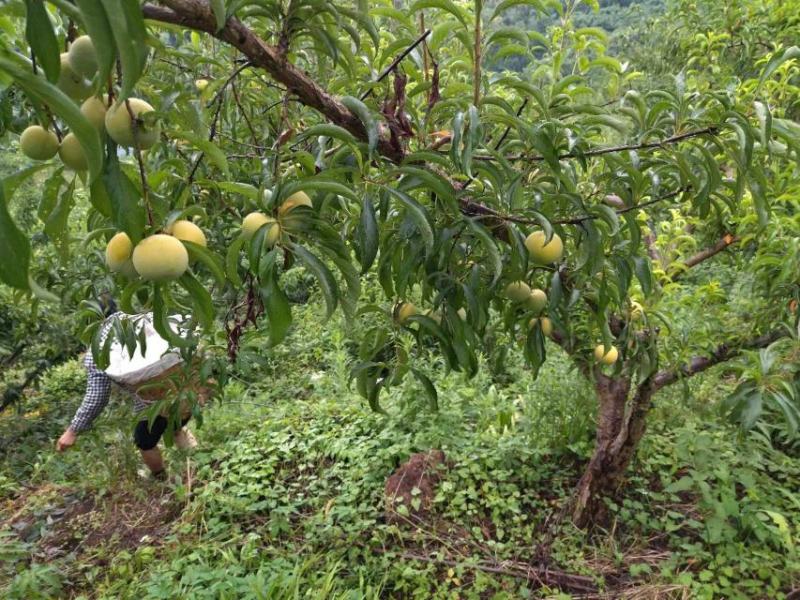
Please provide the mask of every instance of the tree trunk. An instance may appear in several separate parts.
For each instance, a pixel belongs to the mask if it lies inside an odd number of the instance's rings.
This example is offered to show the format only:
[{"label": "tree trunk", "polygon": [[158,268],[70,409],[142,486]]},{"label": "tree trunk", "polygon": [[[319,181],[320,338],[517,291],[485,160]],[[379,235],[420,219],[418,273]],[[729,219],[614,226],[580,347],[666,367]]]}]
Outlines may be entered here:
[{"label": "tree trunk", "polygon": [[581,528],[603,520],[605,509],[604,498],[616,492],[624,480],[625,474],[646,428],[646,418],[655,388],[650,377],[638,386],[631,402],[627,402],[631,385],[628,378],[613,379],[598,374],[595,384],[599,405],[596,439],[594,452],[577,486],[573,508],[573,522]]}]

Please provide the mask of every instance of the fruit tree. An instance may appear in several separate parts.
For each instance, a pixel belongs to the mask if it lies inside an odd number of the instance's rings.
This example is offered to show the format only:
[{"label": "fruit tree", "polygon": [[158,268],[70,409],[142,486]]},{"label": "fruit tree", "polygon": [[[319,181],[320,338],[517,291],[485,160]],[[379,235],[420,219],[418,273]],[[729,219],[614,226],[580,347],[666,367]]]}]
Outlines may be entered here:
[{"label": "fruit tree", "polygon": [[[435,370],[405,350],[438,355],[440,367],[474,374],[484,354],[501,361],[506,341],[516,341],[535,377],[548,351],[565,351],[598,392],[596,448],[578,485],[572,515],[578,525],[588,524],[603,511],[600,499],[618,489],[643,434],[657,390],[791,334],[794,318],[786,303],[797,294],[797,274],[772,258],[799,250],[790,225],[800,134],[774,81],[790,77],[800,51],[779,45],[752,51],[757,73],[734,74],[724,89],[708,85],[709,56],[694,56],[685,70],[653,83],[607,53],[603,31],[572,26],[574,12],[598,0],[444,0],[331,2],[324,0],[12,0],[1,18],[0,71],[3,139],[31,158],[31,166],[4,183],[0,211],[0,280],[26,295],[49,300],[70,281],[43,283],[49,267],[32,260],[31,242],[10,217],[14,188],[27,175],[43,178],[41,222],[64,256],[76,245],[69,234],[69,214],[86,199],[84,247],[97,248],[98,277],[115,288],[125,311],[154,310],[159,330],[191,355],[194,345],[225,330],[232,359],[244,328],[265,328],[273,345],[284,340],[293,318],[280,276],[292,264],[300,264],[315,277],[329,317],[339,306],[347,319],[364,323],[352,372],[358,391],[379,411],[379,392],[411,375],[436,405]],[[676,287],[715,260],[731,260],[755,282],[749,321],[736,315],[681,347],[695,355],[663,351]],[[523,9],[554,20],[547,36],[505,25],[504,14]],[[188,344],[174,334],[168,315],[189,312],[205,333]],[[526,66],[519,72],[498,70],[502,58],[517,55]]]}]

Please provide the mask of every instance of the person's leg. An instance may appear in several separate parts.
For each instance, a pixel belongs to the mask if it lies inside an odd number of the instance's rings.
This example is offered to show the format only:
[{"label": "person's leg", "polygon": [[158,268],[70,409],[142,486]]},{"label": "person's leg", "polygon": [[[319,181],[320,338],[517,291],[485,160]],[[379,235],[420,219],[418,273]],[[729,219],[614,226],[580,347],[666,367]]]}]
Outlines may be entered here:
[{"label": "person's leg", "polygon": [[197,441],[193,434],[186,426],[191,417],[186,417],[181,422],[179,428],[175,431],[173,439],[176,447],[183,450],[193,449],[197,447]]},{"label": "person's leg", "polygon": [[163,459],[160,451],[157,447],[149,450],[142,450],[140,451],[143,461],[154,476],[159,476],[166,471],[165,470]]},{"label": "person's leg", "polygon": [[167,426],[167,419],[159,414],[150,426],[148,420],[139,421],[134,432],[135,445],[139,448],[143,461],[154,476],[162,476],[165,470],[163,458],[157,445]]}]

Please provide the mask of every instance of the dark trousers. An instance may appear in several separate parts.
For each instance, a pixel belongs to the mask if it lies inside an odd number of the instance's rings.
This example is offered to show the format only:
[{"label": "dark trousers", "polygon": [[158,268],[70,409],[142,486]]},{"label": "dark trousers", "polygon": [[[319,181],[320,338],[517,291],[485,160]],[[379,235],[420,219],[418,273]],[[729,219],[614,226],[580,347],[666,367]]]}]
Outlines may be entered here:
[{"label": "dark trousers", "polygon": [[[147,420],[142,420],[138,422],[134,431],[134,440],[137,447],[141,450],[151,450],[156,447],[159,441],[166,430],[168,425],[168,420],[165,416],[160,415],[155,418],[151,426]],[[175,431],[183,427],[189,422],[190,416],[181,421],[180,425]]]}]

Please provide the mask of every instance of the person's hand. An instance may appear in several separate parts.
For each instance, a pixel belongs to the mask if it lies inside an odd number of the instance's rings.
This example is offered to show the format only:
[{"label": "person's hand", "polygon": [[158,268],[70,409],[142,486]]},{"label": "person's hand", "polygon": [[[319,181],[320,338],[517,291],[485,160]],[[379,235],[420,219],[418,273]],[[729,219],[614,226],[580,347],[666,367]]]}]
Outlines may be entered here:
[{"label": "person's hand", "polygon": [[56,444],[56,449],[58,452],[62,452],[72,446],[76,442],[77,434],[71,428],[67,428],[58,440]]}]

